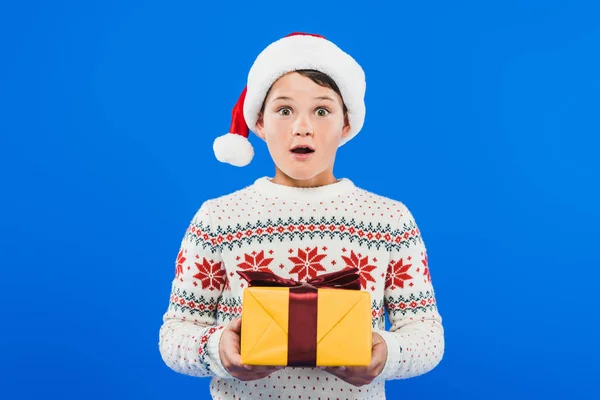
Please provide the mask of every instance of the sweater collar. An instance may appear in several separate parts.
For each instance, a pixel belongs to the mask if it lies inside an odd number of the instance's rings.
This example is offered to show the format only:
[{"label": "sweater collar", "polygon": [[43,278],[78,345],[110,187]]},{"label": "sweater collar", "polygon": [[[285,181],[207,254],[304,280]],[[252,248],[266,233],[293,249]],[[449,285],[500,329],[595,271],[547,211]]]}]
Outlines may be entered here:
[{"label": "sweater collar", "polygon": [[293,200],[315,201],[348,195],[354,191],[356,187],[350,179],[346,178],[342,178],[333,183],[325,185],[313,187],[294,187],[275,183],[271,181],[272,178],[264,176],[255,181],[253,187],[254,191],[259,193],[264,196],[269,198],[273,198]]}]

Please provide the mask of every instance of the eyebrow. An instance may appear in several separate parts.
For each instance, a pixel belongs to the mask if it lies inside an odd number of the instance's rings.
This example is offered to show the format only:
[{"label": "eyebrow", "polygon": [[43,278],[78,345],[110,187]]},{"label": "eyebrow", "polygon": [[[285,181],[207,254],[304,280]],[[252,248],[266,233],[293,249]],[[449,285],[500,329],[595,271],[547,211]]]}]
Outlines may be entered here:
[{"label": "eyebrow", "polygon": [[[291,98],[286,96],[279,96],[270,101],[273,102],[280,100],[290,101],[294,99]],[[313,99],[321,100],[336,101],[331,98],[332,97],[324,96],[318,96],[320,97],[316,97]]]},{"label": "eyebrow", "polygon": [[334,102],[335,100],[330,97],[326,96],[322,96],[314,98],[316,99],[323,100],[327,100],[332,101]]},{"label": "eyebrow", "polygon": [[270,101],[273,102],[280,100],[287,100],[285,101],[293,100],[289,97],[283,96],[279,96],[275,98]]}]

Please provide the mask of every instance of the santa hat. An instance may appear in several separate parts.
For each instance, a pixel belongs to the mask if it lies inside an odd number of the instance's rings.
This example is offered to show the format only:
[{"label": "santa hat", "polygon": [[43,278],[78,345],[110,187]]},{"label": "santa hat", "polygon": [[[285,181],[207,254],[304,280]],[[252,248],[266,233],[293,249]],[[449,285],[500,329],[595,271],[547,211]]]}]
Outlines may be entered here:
[{"label": "santa hat", "polygon": [[254,149],[248,139],[249,131],[256,132],[256,124],[261,107],[268,91],[276,80],[287,73],[302,69],[318,70],[332,78],[340,90],[344,103],[347,107],[350,130],[349,134],[341,140],[339,146],[344,144],[355,136],[362,128],[366,112],[364,98],[366,89],[365,74],[360,65],[350,56],[333,43],[320,35],[295,32],[271,44],[261,52],[250,69],[246,85],[233,109],[229,133],[216,138],[213,145],[214,154],[219,161],[241,167],[249,164],[254,155]]}]

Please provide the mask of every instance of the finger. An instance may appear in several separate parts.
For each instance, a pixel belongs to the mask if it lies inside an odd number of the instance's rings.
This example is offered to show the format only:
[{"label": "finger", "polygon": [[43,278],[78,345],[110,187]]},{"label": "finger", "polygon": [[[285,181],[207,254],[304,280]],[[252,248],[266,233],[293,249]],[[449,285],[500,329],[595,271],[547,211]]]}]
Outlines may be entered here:
[{"label": "finger", "polygon": [[327,366],[323,367],[317,367],[321,369],[330,370],[345,371],[349,369],[351,367],[341,366]]},{"label": "finger", "polygon": [[368,371],[372,364],[368,367],[348,367],[344,366],[336,367],[332,368],[333,370],[342,375],[349,376],[361,376],[365,375]]},{"label": "finger", "polygon": [[243,375],[239,378],[238,379],[246,381],[252,381],[266,378],[272,373],[263,373],[261,374],[245,374]]},{"label": "finger", "polygon": [[[267,377],[276,371],[275,367],[259,367],[262,368],[260,372],[256,369],[249,371],[243,370],[232,375],[238,379],[244,381],[250,381],[260,379]],[[266,370],[265,368],[270,368]]]},{"label": "finger", "polygon": [[382,367],[380,366],[385,365],[385,364],[387,360],[387,349],[385,345],[381,345],[378,347],[373,349],[371,363],[369,367],[369,368],[373,370],[377,370]]},{"label": "finger", "polygon": [[255,366],[254,369],[259,372],[267,372],[271,373],[275,371],[280,370],[284,368],[283,366]]},{"label": "finger", "polygon": [[253,371],[253,373],[260,374],[265,373],[270,374],[274,372],[284,368],[283,366],[272,366],[252,365],[245,365],[243,366],[246,370]]},{"label": "finger", "polygon": [[[229,359],[229,361],[234,367],[239,369],[244,368],[244,364],[242,364],[242,356],[236,351],[228,351],[226,355]],[[251,368],[247,368],[245,369],[249,369]]]},{"label": "finger", "polygon": [[229,339],[230,339],[226,344],[227,348],[226,346],[225,352],[231,355],[232,358],[240,359],[240,364],[241,362],[241,345],[239,336],[235,334],[231,334]]},{"label": "finger", "polygon": [[231,331],[232,331],[239,334],[241,333],[241,318],[235,318],[229,323],[229,327]]},{"label": "finger", "polygon": [[235,326],[233,325],[228,327],[228,331],[223,333],[222,339],[223,343],[224,352],[232,359],[242,357],[240,356],[241,350],[240,345],[241,345],[240,341],[240,337],[235,330]]},{"label": "finger", "polygon": [[343,379],[346,375],[346,370],[339,367],[326,367],[325,370],[329,373],[339,378]]},{"label": "finger", "polygon": [[273,368],[267,369],[261,368],[263,369],[257,370],[247,371],[247,375],[253,376],[259,379],[262,378],[267,377],[276,372],[277,370]]},{"label": "finger", "polygon": [[242,363],[241,356],[237,350],[230,348],[235,346],[233,344],[231,347],[227,347],[224,352],[224,358],[223,363],[229,370],[236,371],[240,372],[241,371],[247,370]]},{"label": "finger", "polygon": [[377,333],[373,333],[372,338],[372,342],[373,346],[374,346],[382,342],[384,342],[384,340],[381,335]]},{"label": "finger", "polygon": [[[271,372],[276,371],[285,368],[284,366],[270,366],[258,365],[240,364],[240,368],[241,367],[247,370],[251,370],[256,373],[268,372],[273,373]],[[241,359],[239,362],[241,363]]]},{"label": "finger", "polygon": [[355,386],[359,387],[368,383],[369,382],[368,375],[369,369],[365,367],[327,367],[326,370],[327,371],[338,378],[346,382]]},{"label": "finger", "polygon": [[237,354],[233,354],[229,360],[233,367],[240,371],[252,371],[253,374],[258,374],[267,373],[269,374],[286,367],[282,366],[268,366],[256,365],[242,364],[241,357]]}]

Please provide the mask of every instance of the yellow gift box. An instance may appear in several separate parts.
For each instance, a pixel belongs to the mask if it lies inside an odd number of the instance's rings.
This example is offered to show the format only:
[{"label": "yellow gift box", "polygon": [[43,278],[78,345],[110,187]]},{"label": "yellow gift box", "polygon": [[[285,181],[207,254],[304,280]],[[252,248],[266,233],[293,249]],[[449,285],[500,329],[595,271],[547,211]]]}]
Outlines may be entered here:
[{"label": "yellow gift box", "polygon": [[361,290],[355,269],[320,276],[306,283],[301,283],[277,277],[269,273],[257,272],[237,272],[251,283],[244,291],[242,307],[241,352],[242,363],[249,365],[286,366],[368,366],[371,360],[372,336],[370,293]]}]

